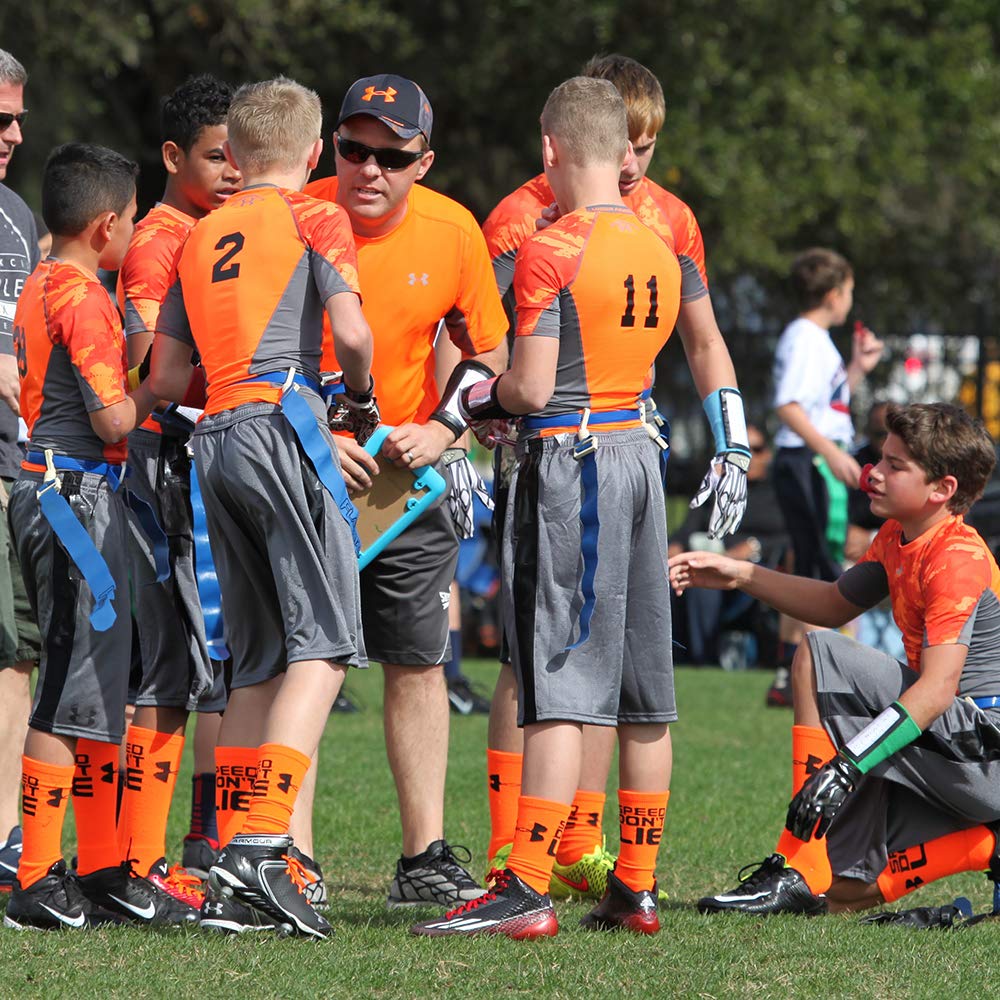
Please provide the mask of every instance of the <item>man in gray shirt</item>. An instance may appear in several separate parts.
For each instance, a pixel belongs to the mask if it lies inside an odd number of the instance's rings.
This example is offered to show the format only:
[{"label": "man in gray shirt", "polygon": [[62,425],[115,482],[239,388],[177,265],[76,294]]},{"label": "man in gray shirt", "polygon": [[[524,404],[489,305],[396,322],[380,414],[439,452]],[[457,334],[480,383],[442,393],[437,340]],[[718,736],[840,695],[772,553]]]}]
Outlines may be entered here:
[{"label": "man in gray shirt", "polygon": [[30,708],[29,675],[38,657],[39,637],[9,535],[6,514],[7,490],[19,473],[22,455],[19,439],[19,381],[12,334],[16,302],[25,281],[39,260],[37,229],[33,215],[23,200],[2,183],[15,149],[21,142],[25,114],[23,95],[27,75],[23,66],[9,53],[0,48],[0,479],[3,483],[0,518],[0,839],[0,890],[12,886],[20,856],[21,834],[19,823],[20,759]]}]

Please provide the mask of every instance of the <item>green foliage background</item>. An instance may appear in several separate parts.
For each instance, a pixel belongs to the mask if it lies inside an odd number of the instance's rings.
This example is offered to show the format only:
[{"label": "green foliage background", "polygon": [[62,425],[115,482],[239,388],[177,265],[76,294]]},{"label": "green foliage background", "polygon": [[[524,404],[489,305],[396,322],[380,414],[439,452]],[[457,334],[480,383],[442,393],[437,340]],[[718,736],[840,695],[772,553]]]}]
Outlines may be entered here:
[{"label": "green foliage background", "polygon": [[[361,75],[392,70],[418,79],[434,104],[436,163],[427,181],[467,204],[481,220],[496,202],[538,169],[537,115],[550,88],[575,71],[595,52],[621,51],[649,65],[663,82],[669,112],[650,175],[692,204],[705,235],[714,302],[746,389],[763,399],[773,338],[793,312],[783,281],[792,254],[810,244],[830,245],[850,257],[858,274],[857,315],[882,334],[934,333],[996,335],[1000,275],[1000,0],[635,0],[627,5],[600,0],[442,0],[430,5],[379,0],[114,0],[97,6],[83,0],[21,0],[0,10],[0,41],[29,67],[30,131],[9,172],[12,185],[37,205],[38,172],[55,143],[77,138],[104,142],[142,160],[141,210],[159,194],[157,100],[192,72],[211,70],[235,83],[285,72],[318,91],[331,118],[348,84]],[[672,367],[684,371],[678,344],[671,346]],[[319,171],[333,171],[327,153]]]}]

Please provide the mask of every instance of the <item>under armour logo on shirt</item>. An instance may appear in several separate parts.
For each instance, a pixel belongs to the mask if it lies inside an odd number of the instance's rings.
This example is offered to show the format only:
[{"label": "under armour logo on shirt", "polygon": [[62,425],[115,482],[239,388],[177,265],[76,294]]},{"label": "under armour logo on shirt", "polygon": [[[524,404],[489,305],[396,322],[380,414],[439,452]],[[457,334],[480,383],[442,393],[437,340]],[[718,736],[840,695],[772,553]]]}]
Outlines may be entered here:
[{"label": "under armour logo on shirt", "polygon": [[444,610],[448,610],[450,606],[450,591],[448,592],[439,592],[439,597],[441,601],[442,606]]},{"label": "under armour logo on shirt", "polygon": [[408,285],[413,286],[418,282],[424,286],[429,285],[429,275],[426,273],[422,273],[419,277],[414,273],[411,272],[408,277]]}]

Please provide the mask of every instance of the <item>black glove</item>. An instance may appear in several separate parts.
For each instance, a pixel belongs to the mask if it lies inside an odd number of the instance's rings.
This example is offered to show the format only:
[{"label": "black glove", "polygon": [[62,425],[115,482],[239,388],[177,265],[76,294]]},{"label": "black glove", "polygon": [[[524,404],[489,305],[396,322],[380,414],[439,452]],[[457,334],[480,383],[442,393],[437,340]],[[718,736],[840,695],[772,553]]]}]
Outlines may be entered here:
[{"label": "black glove", "polygon": [[339,373],[331,379],[324,381],[324,388],[328,393],[331,387],[342,386],[342,391],[333,390],[333,394],[328,395],[328,424],[332,432],[345,431],[352,434],[360,445],[364,445],[378,427],[381,419],[376,399],[373,394],[374,381],[370,379],[369,390],[364,393],[358,393],[348,387]]},{"label": "black glove", "polygon": [[791,801],[786,818],[786,828],[798,839],[808,841],[813,837],[822,838],[847,798],[855,789],[862,775],[861,771],[842,754],[838,754],[807,781]]}]

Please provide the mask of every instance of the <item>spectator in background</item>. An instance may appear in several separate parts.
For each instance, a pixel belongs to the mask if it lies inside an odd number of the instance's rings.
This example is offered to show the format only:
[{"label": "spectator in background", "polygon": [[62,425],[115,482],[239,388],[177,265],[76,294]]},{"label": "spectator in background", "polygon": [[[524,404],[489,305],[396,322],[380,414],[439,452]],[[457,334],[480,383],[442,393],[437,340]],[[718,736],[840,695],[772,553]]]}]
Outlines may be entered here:
[{"label": "spectator in background", "polygon": [[[710,513],[706,506],[691,509],[668,548],[670,556],[691,549],[723,552],[733,558],[750,560],[772,568],[778,565],[788,546],[788,538],[769,472],[772,454],[764,433],[757,425],[748,424],[747,429],[751,458],[747,476],[747,507],[739,531],[725,540],[708,538],[707,531]],[[688,649],[682,660],[699,665],[720,663],[720,648],[724,629],[755,633],[762,662],[775,662],[777,631],[764,608],[756,601],[739,591],[724,591],[692,588],[676,599],[672,619],[678,641]],[[746,665],[745,653],[737,664]]]},{"label": "spectator in background", "polygon": [[[850,452],[855,434],[850,411],[850,393],[881,358],[883,343],[860,322],[855,325],[851,361],[846,366],[828,331],[845,323],[853,304],[854,276],[848,260],[832,250],[814,247],[799,254],[792,264],[791,279],[801,310],[797,318],[785,328],[777,346],[774,364],[774,405],[782,424],[775,438],[774,484],[794,553],[794,574],[832,582],[840,576],[847,522],[847,489],[858,486],[860,467]],[[790,706],[791,690],[788,667],[806,626],[785,617],[782,622],[783,653],[777,676],[766,696],[768,705]]]}]

